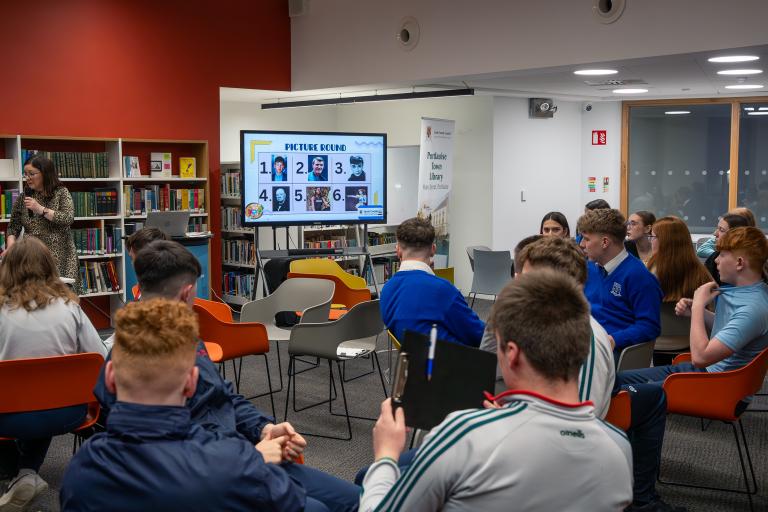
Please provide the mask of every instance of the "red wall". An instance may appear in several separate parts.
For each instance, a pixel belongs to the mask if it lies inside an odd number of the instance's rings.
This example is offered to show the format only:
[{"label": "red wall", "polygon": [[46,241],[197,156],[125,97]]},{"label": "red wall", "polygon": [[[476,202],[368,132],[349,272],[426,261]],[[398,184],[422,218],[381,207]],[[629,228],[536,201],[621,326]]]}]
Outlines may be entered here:
[{"label": "red wall", "polygon": [[[219,194],[219,86],[285,90],[290,89],[290,26],[286,0],[4,0],[0,6],[0,41],[2,69],[0,84],[0,134],[208,140],[210,163],[210,226],[220,227]],[[220,291],[221,263],[220,238],[218,231],[213,241],[211,286]]]}]

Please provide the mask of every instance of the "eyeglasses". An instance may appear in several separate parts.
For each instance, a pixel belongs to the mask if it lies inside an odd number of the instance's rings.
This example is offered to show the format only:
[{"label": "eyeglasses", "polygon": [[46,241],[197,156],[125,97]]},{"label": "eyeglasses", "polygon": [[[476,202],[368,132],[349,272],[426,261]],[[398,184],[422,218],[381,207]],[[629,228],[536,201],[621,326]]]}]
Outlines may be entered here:
[{"label": "eyeglasses", "polygon": [[630,227],[628,226],[634,227],[638,225],[640,225],[640,223],[636,221],[627,221],[624,225]]},{"label": "eyeglasses", "polygon": [[25,179],[29,179],[42,173],[38,172],[40,171],[32,173],[26,173],[26,171],[23,175]]}]

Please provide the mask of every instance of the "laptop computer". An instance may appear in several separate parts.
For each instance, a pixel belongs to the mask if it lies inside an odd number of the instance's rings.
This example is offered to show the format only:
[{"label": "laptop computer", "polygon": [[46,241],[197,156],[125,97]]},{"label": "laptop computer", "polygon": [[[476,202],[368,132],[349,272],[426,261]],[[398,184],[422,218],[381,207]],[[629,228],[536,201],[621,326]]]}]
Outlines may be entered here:
[{"label": "laptop computer", "polygon": [[154,227],[161,230],[171,237],[185,237],[188,227],[190,213],[187,211],[165,211],[161,212],[148,212],[145,227]]}]

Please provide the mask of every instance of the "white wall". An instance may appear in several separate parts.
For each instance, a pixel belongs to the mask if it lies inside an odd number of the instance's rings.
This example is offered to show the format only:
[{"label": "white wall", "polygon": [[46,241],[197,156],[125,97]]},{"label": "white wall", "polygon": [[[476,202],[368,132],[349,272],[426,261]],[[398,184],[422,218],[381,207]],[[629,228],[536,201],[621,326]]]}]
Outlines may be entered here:
[{"label": "white wall", "polygon": [[[591,104],[593,109],[589,112],[582,111],[582,122],[580,143],[582,147],[581,161],[580,204],[583,205],[592,200],[601,198],[606,200],[614,208],[620,208],[620,169],[621,139],[621,113],[622,107],[620,102],[599,102]],[[607,131],[606,145],[592,145],[592,130],[603,130]],[[589,192],[587,183],[588,177],[597,177],[596,192]],[[609,187],[608,192],[603,192],[603,177],[609,177]],[[576,218],[571,226],[575,229]]]},{"label": "white wall", "polygon": [[[624,15],[613,24],[600,24],[592,17],[592,2],[588,0],[552,0],[548,2],[496,0],[473,2],[462,0],[389,0],[385,2],[366,0],[309,0],[309,14],[291,19],[291,45],[292,89],[299,90],[365,84],[406,82],[585,63],[695,52],[767,44],[768,40],[765,21],[768,16],[768,3],[764,0],[628,0]],[[413,51],[407,52],[400,49],[395,37],[404,16],[415,16],[421,25],[421,40]]]},{"label": "white wall", "polygon": [[[528,99],[496,97],[493,103],[493,191],[492,248],[496,250],[513,249],[522,238],[538,233],[542,216],[550,211],[559,211],[566,215],[573,233],[578,216],[584,211],[580,193],[582,158],[582,147],[581,104],[572,102],[557,102],[558,110],[553,119],[528,119]],[[525,202],[521,202],[521,191],[524,191]]]}]

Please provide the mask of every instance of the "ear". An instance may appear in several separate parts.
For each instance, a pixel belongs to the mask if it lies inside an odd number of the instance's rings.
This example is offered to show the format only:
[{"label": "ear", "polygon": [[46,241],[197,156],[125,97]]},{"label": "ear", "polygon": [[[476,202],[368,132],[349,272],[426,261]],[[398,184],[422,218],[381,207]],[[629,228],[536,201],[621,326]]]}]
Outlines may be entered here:
[{"label": "ear", "polygon": [[188,284],[183,287],[180,293],[180,300],[189,304],[193,304],[195,296],[195,284]]},{"label": "ear", "polygon": [[116,394],[115,376],[114,372],[113,361],[106,361],[105,370],[105,385],[108,391],[112,394]]},{"label": "ear", "polygon": [[430,257],[433,257],[436,253],[436,244],[433,243],[430,250]]},{"label": "ear", "polygon": [[402,250],[400,245],[398,244],[400,243],[396,243],[396,247],[395,249],[396,255],[398,259],[402,259]]},{"label": "ear", "polygon": [[199,370],[197,366],[193,366],[187,375],[183,391],[183,395],[187,398],[191,398],[195,394],[199,376]]},{"label": "ear", "polygon": [[740,271],[746,268],[746,262],[744,257],[740,256],[736,257],[736,271]]}]

